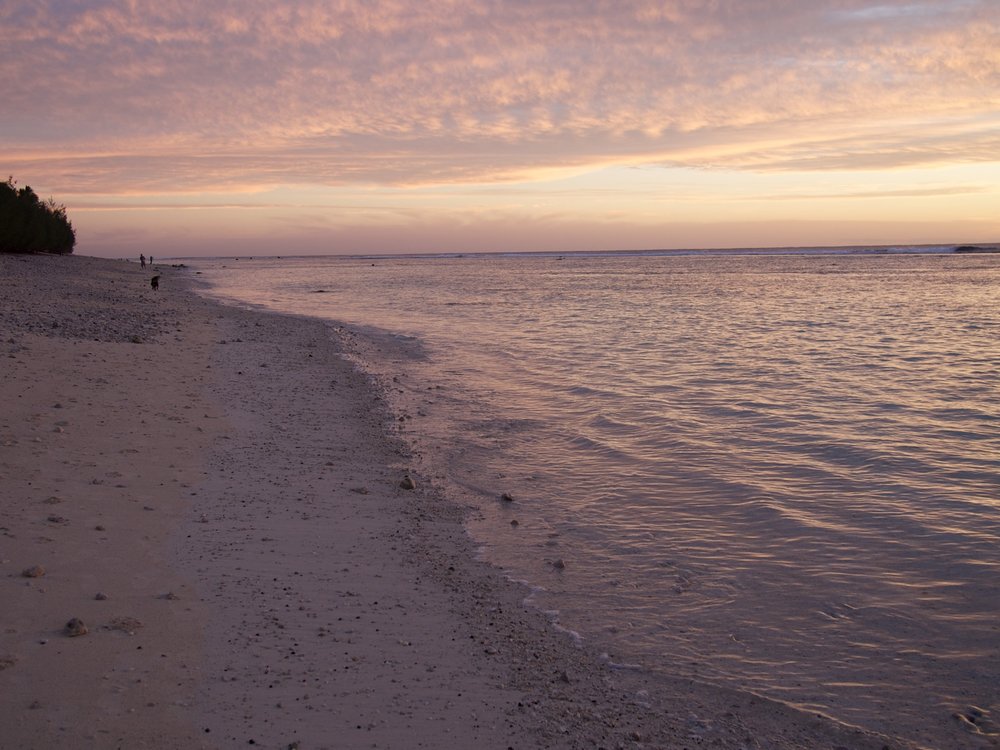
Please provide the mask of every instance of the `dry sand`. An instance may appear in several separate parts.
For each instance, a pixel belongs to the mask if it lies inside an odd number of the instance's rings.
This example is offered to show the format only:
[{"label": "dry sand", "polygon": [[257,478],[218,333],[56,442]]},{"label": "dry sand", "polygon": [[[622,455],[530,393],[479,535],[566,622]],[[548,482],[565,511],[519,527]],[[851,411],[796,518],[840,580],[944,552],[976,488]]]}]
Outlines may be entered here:
[{"label": "dry sand", "polygon": [[[223,307],[195,295],[188,272],[165,267],[158,293],[138,264],[78,257],[0,257],[0,332],[3,392],[0,432],[0,748],[476,748],[906,748],[902,743],[847,728],[760,698],[684,680],[654,680],[641,671],[612,666],[588,645],[579,646],[522,602],[527,592],[479,561],[462,527],[462,510],[444,502],[426,478],[414,475],[416,489],[400,487],[409,470],[407,447],[394,437],[379,389],[343,355],[335,333],[325,323]],[[88,632],[70,636],[65,624],[80,619]]]}]

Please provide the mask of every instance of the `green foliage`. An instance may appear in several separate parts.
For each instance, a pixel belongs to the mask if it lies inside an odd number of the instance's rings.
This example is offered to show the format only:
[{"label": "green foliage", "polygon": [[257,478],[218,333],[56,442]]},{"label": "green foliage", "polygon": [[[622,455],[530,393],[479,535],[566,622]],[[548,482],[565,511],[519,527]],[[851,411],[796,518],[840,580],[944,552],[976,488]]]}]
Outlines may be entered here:
[{"label": "green foliage", "polygon": [[13,179],[9,178],[6,182],[0,183],[0,253],[35,253],[42,252],[62,254],[71,254],[75,245],[75,232],[67,216],[65,207],[57,204],[51,199],[42,202],[29,186],[17,188]]}]

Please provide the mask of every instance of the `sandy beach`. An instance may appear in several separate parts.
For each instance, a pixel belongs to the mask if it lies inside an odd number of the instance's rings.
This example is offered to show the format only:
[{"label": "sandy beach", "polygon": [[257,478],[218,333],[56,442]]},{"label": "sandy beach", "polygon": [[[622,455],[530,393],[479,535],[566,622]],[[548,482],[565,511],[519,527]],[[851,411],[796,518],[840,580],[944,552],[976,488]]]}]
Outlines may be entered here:
[{"label": "sandy beach", "polygon": [[377,386],[346,357],[338,333],[322,322],[226,307],[196,295],[191,271],[164,266],[158,292],[138,264],[81,257],[0,256],[0,333],[4,395],[0,409],[0,749],[12,748],[498,748],[893,748],[911,747],[761,698],[681,679],[665,680],[606,660],[594,644],[579,644],[523,602],[528,592],[478,560],[461,523],[465,509],[444,502],[430,478],[413,473],[407,446],[390,427],[393,419]]}]

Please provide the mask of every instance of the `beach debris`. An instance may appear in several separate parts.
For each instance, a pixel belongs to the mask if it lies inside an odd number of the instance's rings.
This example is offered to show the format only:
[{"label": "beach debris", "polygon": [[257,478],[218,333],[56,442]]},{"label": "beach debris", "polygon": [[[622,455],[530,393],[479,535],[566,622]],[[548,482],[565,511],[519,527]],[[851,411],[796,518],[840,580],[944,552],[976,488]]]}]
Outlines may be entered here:
[{"label": "beach debris", "polygon": [[560,558],[555,560],[552,564],[553,567],[558,570],[563,570],[566,566],[565,562]]},{"label": "beach debris", "polygon": [[94,599],[100,601],[104,601],[108,599],[108,597],[105,593],[99,592],[97,594],[96,592]]},{"label": "beach debris", "polygon": [[22,571],[22,576],[28,578],[36,578],[44,576],[47,570],[41,565],[35,565],[27,568]]},{"label": "beach debris", "polygon": [[504,502],[511,503],[515,501],[514,497],[509,493],[505,492],[500,495],[500,500]]},{"label": "beach debris", "polygon": [[125,633],[129,635],[134,635],[137,630],[143,627],[143,623],[135,617],[125,616],[120,616],[114,618],[105,625],[105,629],[112,630],[117,630]]},{"label": "beach debris", "polygon": [[65,629],[67,636],[72,637],[76,637],[88,634],[89,630],[82,620],[74,617],[69,620],[66,624]]},{"label": "beach debris", "polygon": [[47,516],[47,520],[49,523],[62,525],[67,523],[70,521],[68,519],[59,515],[54,514]]},{"label": "beach debris", "polygon": [[518,527],[520,522],[516,519],[512,519],[509,524],[513,527]]},{"label": "beach debris", "polygon": [[399,486],[403,489],[408,490],[413,490],[416,488],[416,484],[414,480],[409,475],[405,475],[401,481]]},{"label": "beach debris", "polygon": [[163,594],[159,596],[160,599],[169,600],[173,601],[181,598],[175,593],[171,591]]}]

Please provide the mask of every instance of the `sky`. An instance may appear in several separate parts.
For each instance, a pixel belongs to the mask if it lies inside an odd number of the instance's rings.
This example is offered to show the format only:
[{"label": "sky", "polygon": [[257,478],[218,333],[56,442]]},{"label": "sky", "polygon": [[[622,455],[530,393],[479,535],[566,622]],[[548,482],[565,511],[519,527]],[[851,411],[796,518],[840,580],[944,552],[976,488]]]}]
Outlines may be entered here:
[{"label": "sky", "polygon": [[66,206],[77,233],[77,253],[110,257],[155,256],[601,250],[999,242],[1000,238],[1000,0],[58,0],[0,0],[0,167],[17,181]]}]

